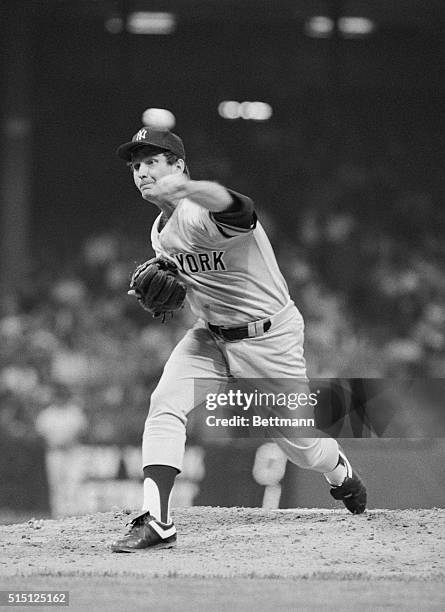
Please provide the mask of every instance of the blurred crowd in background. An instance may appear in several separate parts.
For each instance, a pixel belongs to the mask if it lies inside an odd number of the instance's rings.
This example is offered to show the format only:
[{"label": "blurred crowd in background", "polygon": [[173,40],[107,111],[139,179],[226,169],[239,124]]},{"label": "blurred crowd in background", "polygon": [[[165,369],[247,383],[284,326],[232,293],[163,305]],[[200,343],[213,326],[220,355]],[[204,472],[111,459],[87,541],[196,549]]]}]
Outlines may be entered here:
[{"label": "blurred crowd in background", "polygon": [[[345,120],[340,141],[337,129],[329,133],[329,124],[291,136],[264,129],[253,137],[252,147],[261,158],[261,146],[277,163],[281,184],[269,183],[267,173],[254,168],[227,168],[221,161],[220,176],[233,180],[230,186],[246,191],[257,201],[259,219],[268,231],[291,294],[306,319],[306,357],[310,377],[442,377],[445,371],[445,245],[443,240],[445,220],[441,198],[444,160],[434,151],[435,165],[427,170],[417,168],[415,156],[425,142],[435,143],[431,126],[405,135],[375,132],[375,123],[358,131]],[[17,302],[0,321],[0,426],[15,436],[43,435],[50,445],[63,446],[79,439],[87,443],[139,444],[150,394],[174,345],[194,320],[187,308],[165,324],[151,318],[127,293],[129,277],[135,264],[152,256],[147,234],[117,231],[91,232],[72,256],[60,258],[53,253],[37,252],[29,278],[19,284]],[[206,174],[204,146],[201,150],[202,173]],[[137,217],[137,209],[124,213]],[[360,136],[367,138],[365,148]]]}]

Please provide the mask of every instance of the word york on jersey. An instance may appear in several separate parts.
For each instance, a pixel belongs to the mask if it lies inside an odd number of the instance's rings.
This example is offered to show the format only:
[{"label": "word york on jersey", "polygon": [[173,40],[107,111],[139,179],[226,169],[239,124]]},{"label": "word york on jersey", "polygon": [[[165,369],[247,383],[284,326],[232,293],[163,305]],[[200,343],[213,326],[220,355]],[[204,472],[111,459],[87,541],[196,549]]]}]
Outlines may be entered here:
[{"label": "word york on jersey", "polygon": [[208,252],[188,253],[177,253],[174,256],[179,267],[184,273],[195,273],[211,271],[222,271],[226,270],[226,266],[224,262],[224,257],[225,251],[206,251]]}]

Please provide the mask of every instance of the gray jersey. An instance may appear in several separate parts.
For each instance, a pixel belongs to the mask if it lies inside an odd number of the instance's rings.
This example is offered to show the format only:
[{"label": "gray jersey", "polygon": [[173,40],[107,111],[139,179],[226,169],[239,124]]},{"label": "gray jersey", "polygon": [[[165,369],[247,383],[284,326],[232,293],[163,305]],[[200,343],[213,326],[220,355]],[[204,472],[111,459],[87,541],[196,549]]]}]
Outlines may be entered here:
[{"label": "gray jersey", "polygon": [[208,322],[218,325],[236,325],[268,317],[282,309],[290,300],[287,285],[280,271],[270,242],[260,223],[255,221],[249,229],[227,225],[215,220],[216,215],[186,198],[180,202],[162,230],[158,231],[161,214],[155,220],[151,234],[152,246],[157,255],[173,259],[178,267],[180,275],[188,286],[187,297],[194,314]]}]

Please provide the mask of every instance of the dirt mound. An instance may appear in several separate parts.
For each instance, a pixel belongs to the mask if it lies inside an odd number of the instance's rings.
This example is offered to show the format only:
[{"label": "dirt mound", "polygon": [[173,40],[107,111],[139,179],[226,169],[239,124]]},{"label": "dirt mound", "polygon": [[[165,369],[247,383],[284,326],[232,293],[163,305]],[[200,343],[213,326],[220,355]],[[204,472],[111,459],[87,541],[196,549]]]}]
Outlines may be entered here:
[{"label": "dirt mound", "polygon": [[110,553],[109,543],[124,531],[128,516],[122,511],[110,512],[91,515],[0,526],[0,578],[26,576],[155,577],[216,577],[346,579],[442,580],[445,575],[445,509],[411,510],[371,510],[360,516],[349,515],[345,509],[333,510],[304,509],[292,510],[268,510],[244,508],[194,507],[174,510],[174,518],[178,531],[178,545],[172,550],[144,551],[133,554]]}]

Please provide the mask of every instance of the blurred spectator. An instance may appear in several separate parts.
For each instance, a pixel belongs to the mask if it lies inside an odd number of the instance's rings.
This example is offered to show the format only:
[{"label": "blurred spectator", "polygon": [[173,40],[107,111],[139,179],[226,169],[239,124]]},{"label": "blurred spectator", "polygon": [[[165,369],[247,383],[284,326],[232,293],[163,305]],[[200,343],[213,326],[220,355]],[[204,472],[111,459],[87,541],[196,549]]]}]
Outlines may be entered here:
[{"label": "blurred spectator", "polygon": [[53,402],[39,413],[36,419],[36,429],[43,437],[47,443],[46,462],[46,468],[50,494],[50,506],[53,517],[68,514],[76,507],[76,498],[82,477],[79,460],[78,444],[87,428],[88,422],[82,408],[75,400],[67,387],[62,384],[56,384],[54,388],[54,395]]},{"label": "blurred spectator", "polygon": [[35,425],[37,432],[43,436],[46,441],[49,448],[68,448],[75,445],[79,441],[86,430],[88,425],[88,421],[82,408],[74,399],[66,386],[58,383],[55,387],[54,398],[52,403],[38,414]]}]

